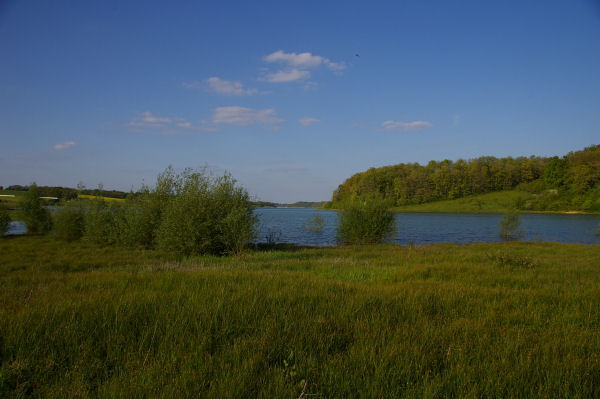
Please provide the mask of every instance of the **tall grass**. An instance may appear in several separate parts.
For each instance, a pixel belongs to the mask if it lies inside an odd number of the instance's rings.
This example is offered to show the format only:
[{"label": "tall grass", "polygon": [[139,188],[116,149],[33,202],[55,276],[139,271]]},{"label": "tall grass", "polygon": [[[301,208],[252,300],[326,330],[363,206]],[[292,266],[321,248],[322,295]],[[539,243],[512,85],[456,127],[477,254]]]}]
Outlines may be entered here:
[{"label": "tall grass", "polygon": [[600,246],[508,242],[495,244],[411,246],[384,245],[249,252],[244,258],[204,256],[182,259],[155,251],[97,246],[85,241],[64,244],[47,237],[34,236],[0,239],[0,397],[68,397],[72,396],[298,398],[301,392],[329,397],[514,397],[591,398],[600,396],[600,309],[597,305],[600,294]]}]

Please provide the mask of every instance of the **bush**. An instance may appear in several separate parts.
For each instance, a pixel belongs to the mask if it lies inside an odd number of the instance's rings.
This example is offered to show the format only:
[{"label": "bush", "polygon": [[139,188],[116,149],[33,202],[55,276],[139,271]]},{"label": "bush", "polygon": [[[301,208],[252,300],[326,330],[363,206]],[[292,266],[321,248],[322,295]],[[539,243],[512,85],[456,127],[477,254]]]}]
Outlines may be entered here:
[{"label": "bush", "polygon": [[524,230],[520,229],[521,225],[521,219],[519,213],[512,211],[510,211],[504,215],[500,221],[500,225],[499,234],[502,238],[507,239],[512,239],[517,238],[523,235],[523,231]]},{"label": "bush", "polygon": [[157,247],[163,250],[176,252],[183,255],[204,254],[240,254],[247,245],[255,236],[255,219],[247,192],[242,188],[236,186],[236,181],[229,175],[214,179],[210,178],[204,172],[196,173],[186,170],[183,174],[173,177],[172,187],[174,191],[167,203],[161,217],[161,221],[157,235]]},{"label": "bush", "polygon": [[8,210],[1,205],[0,206],[0,236],[3,236],[7,232],[10,225],[11,219],[10,215]]},{"label": "bush", "polygon": [[320,215],[319,214],[315,214],[309,221],[305,229],[308,231],[315,232],[322,232],[323,228],[324,228],[325,222],[324,218]]},{"label": "bush", "polygon": [[84,218],[85,224],[83,238],[92,242],[103,245],[114,244],[117,242],[116,236],[117,236],[115,221],[115,207],[109,205],[102,199],[98,198],[91,201],[87,207]]},{"label": "bush", "polygon": [[344,244],[365,244],[382,242],[391,238],[395,231],[395,221],[394,214],[388,211],[388,206],[387,201],[374,197],[364,200],[355,200],[345,205],[340,212],[337,230],[338,241]]},{"label": "bush", "polygon": [[27,229],[28,233],[46,233],[50,231],[52,227],[52,220],[50,212],[42,206],[42,201],[40,197],[40,191],[37,185],[34,183],[29,186],[29,190],[24,194],[21,200],[20,207],[21,211],[20,212]]},{"label": "bush", "polygon": [[69,242],[78,240],[83,236],[85,224],[84,223],[84,210],[80,202],[70,201],[65,204],[54,216],[54,227],[57,238]]}]

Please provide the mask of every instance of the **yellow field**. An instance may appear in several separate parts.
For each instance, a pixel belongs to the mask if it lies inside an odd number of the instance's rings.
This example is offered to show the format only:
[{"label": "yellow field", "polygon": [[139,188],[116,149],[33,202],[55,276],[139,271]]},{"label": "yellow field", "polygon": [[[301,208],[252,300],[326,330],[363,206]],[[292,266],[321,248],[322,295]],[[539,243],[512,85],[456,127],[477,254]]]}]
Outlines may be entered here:
[{"label": "yellow field", "polygon": [[89,195],[82,194],[78,194],[78,198],[81,199],[91,199],[89,200],[96,199],[101,199],[108,202],[123,202],[126,200],[119,198],[115,198],[99,196]]}]

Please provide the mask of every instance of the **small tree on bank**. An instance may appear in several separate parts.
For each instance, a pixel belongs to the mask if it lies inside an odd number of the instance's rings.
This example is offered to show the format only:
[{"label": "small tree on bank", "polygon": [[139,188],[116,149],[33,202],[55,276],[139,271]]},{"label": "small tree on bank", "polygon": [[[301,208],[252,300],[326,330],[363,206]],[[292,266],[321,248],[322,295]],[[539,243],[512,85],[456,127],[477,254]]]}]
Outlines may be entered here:
[{"label": "small tree on bank", "polygon": [[396,231],[394,214],[388,210],[388,203],[384,200],[377,197],[372,197],[367,199],[354,200],[346,204],[342,209],[339,214],[337,231],[338,241],[343,244],[367,244],[383,242],[391,238]]},{"label": "small tree on bank", "polygon": [[57,238],[65,241],[70,242],[80,239],[84,235],[85,221],[85,217],[84,210],[80,202],[75,200],[73,200],[66,203],[54,216],[54,228]]},{"label": "small tree on bank", "polygon": [[4,206],[0,204],[0,237],[4,235],[8,230],[11,220],[11,218],[9,212]]},{"label": "small tree on bank", "polygon": [[187,169],[183,174],[175,176],[173,186],[174,190],[163,211],[157,235],[157,245],[159,249],[176,252],[183,255],[210,254],[240,254],[255,236],[255,227],[256,219],[253,213],[248,194],[243,188],[236,186],[236,181],[228,174],[218,178],[212,178],[203,172],[193,172]]},{"label": "small tree on bank", "polygon": [[29,186],[28,190],[23,196],[21,200],[20,207],[21,216],[27,228],[28,233],[46,233],[50,231],[52,227],[52,220],[50,212],[42,206],[42,200],[40,197],[40,191],[35,182]]},{"label": "small tree on bank", "polygon": [[504,215],[500,221],[500,225],[499,234],[503,239],[515,239],[523,235],[523,229],[521,229],[521,219],[519,214],[515,211],[509,211]]}]

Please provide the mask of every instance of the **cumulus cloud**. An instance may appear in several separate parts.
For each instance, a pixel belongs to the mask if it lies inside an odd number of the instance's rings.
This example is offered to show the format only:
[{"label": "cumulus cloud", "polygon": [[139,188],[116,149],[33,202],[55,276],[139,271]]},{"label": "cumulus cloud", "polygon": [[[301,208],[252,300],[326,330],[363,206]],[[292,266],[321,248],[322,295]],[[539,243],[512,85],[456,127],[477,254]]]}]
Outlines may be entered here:
[{"label": "cumulus cloud", "polygon": [[193,124],[182,118],[174,118],[157,116],[148,111],[146,111],[133,118],[125,124],[133,132],[158,134],[167,135],[190,134],[189,130],[204,131],[213,131],[217,130],[214,126],[210,126],[207,121],[202,121],[198,124]]},{"label": "cumulus cloud", "polygon": [[324,66],[333,71],[340,71],[345,69],[346,65],[342,62],[334,62],[327,58],[318,55],[314,55],[309,52],[299,53],[285,53],[281,49],[263,57],[263,60],[269,63],[277,63],[282,64],[284,68],[275,72],[268,73],[261,79],[273,83],[278,83],[289,82],[306,79],[310,77],[309,70]]},{"label": "cumulus cloud", "polygon": [[292,67],[306,69],[311,68],[315,68],[321,65],[325,65],[332,70],[342,70],[346,68],[345,63],[337,63],[321,56],[311,54],[310,52],[306,52],[298,54],[296,53],[286,53],[281,50],[278,50],[262,58],[267,62],[279,62]]},{"label": "cumulus cloud", "polygon": [[225,80],[218,77],[210,77],[203,82],[195,81],[182,83],[184,87],[190,89],[197,89],[204,88],[208,91],[223,95],[228,95],[239,96],[256,94],[259,91],[255,89],[244,88],[242,82]]},{"label": "cumulus cloud", "polygon": [[299,118],[299,123],[303,125],[304,126],[309,126],[315,123],[321,122],[318,119],[310,117],[305,117],[300,119]]},{"label": "cumulus cloud", "polygon": [[258,110],[236,106],[229,106],[216,108],[211,119],[214,124],[231,124],[241,126],[245,126],[257,124],[268,124],[272,125],[284,122],[284,120],[276,116],[276,111],[273,109],[266,109]]},{"label": "cumulus cloud", "polygon": [[165,126],[165,124],[171,123],[173,119],[166,117],[161,117],[154,115],[150,112],[147,111],[140,114],[140,116],[134,118],[126,124],[129,126],[148,127],[160,127]]},{"label": "cumulus cloud", "polygon": [[430,122],[422,121],[405,122],[399,121],[389,120],[382,123],[382,128],[388,130],[394,130],[401,129],[405,131],[414,130],[422,130],[427,128],[431,128],[433,126]]},{"label": "cumulus cloud", "polygon": [[72,147],[76,145],[77,143],[73,141],[68,141],[66,142],[57,144],[53,146],[54,150],[61,151],[59,150],[64,150]]},{"label": "cumulus cloud", "polygon": [[306,79],[310,77],[310,73],[311,72],[297,69],[292,69],[290,70],[280,71],[266,74],[261,80],[264,80],[268,82],[275,83],[289,82]]}]

